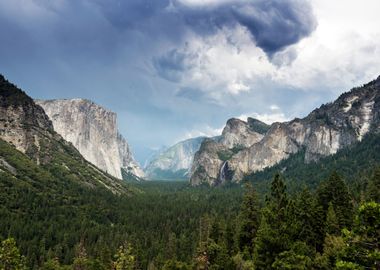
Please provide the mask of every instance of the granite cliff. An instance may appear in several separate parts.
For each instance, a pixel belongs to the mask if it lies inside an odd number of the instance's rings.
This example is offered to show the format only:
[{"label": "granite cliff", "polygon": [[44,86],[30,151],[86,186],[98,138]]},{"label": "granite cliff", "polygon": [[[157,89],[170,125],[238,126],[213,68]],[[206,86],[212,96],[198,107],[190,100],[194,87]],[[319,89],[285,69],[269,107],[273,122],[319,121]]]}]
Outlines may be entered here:
[{"label": "granite cliff", "polygon": [[[221,142],[204,141],[200,149],[195,156],[190,181],[192,185],[198,185],[204,183],[213,186],[229,181],[238,182],[242,180],[244,176],[274,165],[302,149],[305,150],[304,162],[316,161],[322,157],[334,154],[340,149],[344,148],[357,141],[361,141],[368,132],[377,132],[380,128],[380,76],[379,78],[361,87],[354,88],[349,92],[342,94],[335,102],[323,105],[310,113],[307,117],[282,123],[274,123],[268,128],[248,128],[250,123],[257,121],[252,119],[239,125],[247,127],[231,129],[231,121],[237,122],[236,119],[229,120],[223,132]],[[230,130],[235,130],[235,134],[231,135]]]},{"label": "granite cliff", "polygon": [[99,168],[117,178],[122,179],[124,174],[131,174],[141,178],[145,176],[137,163],[134,159],[129,146],[127,142],[118,131],[117,126],[117,115],[114,113],[98,105],[91,101],[83,99],[63,99],[61,100],[36,100],[36,103],[42,107],[51,120],[55,131],[61,135],[66,140],[72,143],[78,150],[82,154],[84,158]]},{"label": "granite cliff", "polygon": [[[0,141],[4,146],[2,150],[4,152],[0,157],[0,171],[13,175],[14,179],[20,179],[27,176],[27,179],[42,178],[51,179],[52,183],[58,179],[63,179],[68,182],[72,181],[88,188],[94,188],[101,187],[109,189],[114,193],[121,193],[128,192],[128,188],[120,181],[110,175],[105,173],[84,159],[72,144],[63,139],[61,135],[54,131],[53,125],[49,118],[45,113],[42,107],[38,105],[24,92],[16,86],[7,81],[1,74],[0,76]],[[23,168],[20,164],[20,160],[15,157],[22,155],[22,159],[31,164],[28,168]]]},{"label": "granite cliff", "polygon": [[180,142],[164,150],[157,153],[152,159],[146,167],[145,170],[148,179],[157,180],[179,179],[183,179],[187,180],[189,177],[190,170],[192,166],[194,155],[199,149],[202,142],[207,138],[203,137],[197,137]]}]

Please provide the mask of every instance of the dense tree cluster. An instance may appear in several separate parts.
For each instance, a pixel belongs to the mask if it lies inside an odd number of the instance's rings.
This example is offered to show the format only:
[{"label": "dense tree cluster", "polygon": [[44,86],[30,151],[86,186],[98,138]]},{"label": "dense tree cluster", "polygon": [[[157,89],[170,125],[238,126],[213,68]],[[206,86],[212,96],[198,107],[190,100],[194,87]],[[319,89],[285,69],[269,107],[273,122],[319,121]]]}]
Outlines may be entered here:
[{"label": "dense tree cluster", "polygon": [[51,177],[64,171],[60,169],[52,173],[59,164],[51,164],[50,170],[42,170],[31,159],[2,145],[1,154],[16,171],[15,174],[0,170],[0,270],[33,269],[84,270],[107,269],[185,269],[375,269],[379,269],[380,217],[380,168],[370,171],[366,169],[355,182],[342,176],[340,167],[329,175],[301,188],[288,190],[287,185],[291,181],[285,179],[284,175],[275,174],[265,193],[256,187],[263,183],[254,180],[241,186],[234,185],[210,189],[206,187],[193,188],[182,182],[149,182],[130,186],[131,193],[126,195],[115,195],[105,189],[91,189],[66,175]]}]

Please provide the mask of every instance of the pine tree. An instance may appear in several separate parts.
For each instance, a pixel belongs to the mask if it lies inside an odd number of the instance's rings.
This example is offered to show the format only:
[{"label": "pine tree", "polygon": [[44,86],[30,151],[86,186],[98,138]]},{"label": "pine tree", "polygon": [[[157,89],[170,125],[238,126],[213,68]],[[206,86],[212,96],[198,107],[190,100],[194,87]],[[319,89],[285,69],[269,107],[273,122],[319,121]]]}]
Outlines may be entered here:
[{"label": "pine tree", "polygon": [[374,201],[378,203],[380,203],[380,167],[376,168],[368,184],[368,186],[366,191],[367,195],[367,200],[370,201]]},{"label": "pine tree", "polygon": [[325,232],[328,234],[333,235],[337,235],[340,233],[339,224],[334,208],[332,203],[330,201],[328,208],[326,216]]},{"label": "pine tree", "polygon": [[25,259],[22,255],[21,257],[19,250],[16,245],[16,241],[12,238],[9,238],[1,242],[0,247],[0,269],[3,270],[26,270]]},{"label": "pine tree", "polygon": [[327,211],[330,203],[332,203],[339,225],[339,229],[346,227],[350,227],[352,223],[353,210],[352,199],[347,187],[343,179],[335,172],[333,172],[327,181],[323,182],[320,186],[317,193],[319,203],[323,208],[326,216],[327,215]]},{"label": "pine tree", "polygon": [[87,270],[89,261],[88,262],[87,252],[84,245],[84,240],[82,239],[78,245],[76,249],[76,256],[74,260],[73,267],[74,270]]},{"label": "pine tree", "polygon": [[280,175],[276,174],[272,182],[270,195],[266,201],[266,206],[262,211],[262,215],[260,225],[255,243],[254,261],[256,269],[272,269],[272,265],[280,253],[289,249],[290,241],[289,229],[287,225],[287,218],[288,202],[285,183]]},{"label": "pine tree", "polygon": [[118,251],[115,256],[115,260],[113,263],[113,269],[116,270],[132,270],[136,269],[136,258],[134,254],[133,253],[133,249],[131,245],[127,243],[125,243],[125,244],[119,247]]},{"label": "pine tree", "polygon": [[348,269],[343,267],[355,264],[359,266],[357,269],[380,269],[380,204],[375,202],[369,202],[360,206],[355,222],[354,226],[352,231],[344,230],[344,238],[345,242],[343,255],[341,256],[341,260],[337,262],[338,269]]},{"label": "pine tree", "polygon": [[250,259],[252,256],[254,248],[254,240],[256,236],[259,224],[259,217],[258,202],[257,195],[251,184],[247,184],[245,193],[241,207],[238,222],[239,225],[237,241],[238,243],[239,249],[244,255],[244,259]]},{"label": "pine tree", "polygon": [[296,217],[292,220],[289,221],[297,224],[298,230],[296,240],[303,241],[307,244],[312,248],[320,252],[323,248],[324,234],[324,218],[323,211],[322,207],[318,205],[314,195],[308,189],[304,189],[298,197],[297,197],[295,209],[296,213]]}]

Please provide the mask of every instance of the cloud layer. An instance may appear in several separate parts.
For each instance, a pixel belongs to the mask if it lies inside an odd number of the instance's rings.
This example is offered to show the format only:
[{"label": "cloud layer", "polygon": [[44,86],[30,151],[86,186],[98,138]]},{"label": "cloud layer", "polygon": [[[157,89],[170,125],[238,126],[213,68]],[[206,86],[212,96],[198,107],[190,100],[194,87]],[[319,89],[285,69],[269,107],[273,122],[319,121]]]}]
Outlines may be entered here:
[{"label": "cloud layer", "polygon": [[377,12],[380,8],[379,0],[346,0],[342,8],[342,1],[316,0],[71,0],[0,0],[0,72],[18,84],[36,98],[65,98],[82,97],[91,99],[117,112],[121,129],[137,152],[143,152],[144,148],[173,143],[177,140],[195,134],[206,134],[215,135],[229,117],[254,116],[267,121],[276,121],[304,115],[323,102],[330,101],[350,87],[363,83],[380,75],[380,19]]}]

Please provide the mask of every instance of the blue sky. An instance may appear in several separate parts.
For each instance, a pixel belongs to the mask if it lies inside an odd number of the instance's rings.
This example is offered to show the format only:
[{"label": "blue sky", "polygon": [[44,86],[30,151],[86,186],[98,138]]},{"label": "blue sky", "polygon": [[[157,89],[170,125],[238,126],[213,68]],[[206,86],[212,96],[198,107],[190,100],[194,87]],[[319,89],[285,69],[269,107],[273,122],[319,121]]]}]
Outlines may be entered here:
[{"label": "blue sky", "polygon": [[370,0],[156,0],[0,0],[0,72],[35,98],[74,98],[78,97],[90,99],[118,113],[120,130],[130,143],[140,161],[148,150],[172,144],[182,139],[202,135],[217,135],[228,118],[253,116],[267,122],[280,121],[303,116],[323,103],[334,100],[339,94],[380,75],[380,18],[380,0]]}]

